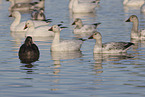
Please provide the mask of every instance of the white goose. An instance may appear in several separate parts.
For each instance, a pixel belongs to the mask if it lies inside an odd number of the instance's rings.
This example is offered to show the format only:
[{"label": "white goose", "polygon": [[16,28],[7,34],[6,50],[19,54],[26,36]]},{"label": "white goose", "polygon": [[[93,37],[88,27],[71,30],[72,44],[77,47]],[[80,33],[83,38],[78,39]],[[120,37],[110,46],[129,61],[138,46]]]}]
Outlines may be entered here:
[{"label": "white goose", "polygon": [[73,3],[69,5],[71,9],[71,5],[72,7],[72,12],[75,13],[89,13],[94,12],[96,7],[98,6],[96,5],[100,2],[98,1],[94,2],[96,3],[92,2],[94,3],[90,2],[79,2],[79,0],[72,0],[71,3]]},{"label": "white goose", "polygon": [[[85,0],[87,1],[82,0],[82,2],[85,2],[90,3],[88,2],[93,3],[98,2],[99,4],[100,0]],[[69,9],[72,9],[73,3],[74,0],[70,0],[69,3]]]},{"label": "white goose", "polygon": [[99,32],[95,32],[92,36],[91,35],[89,39],[93,39],[91,38],[96,39],[96,43],[94,47],[94,51],[92,52],[97,53],[125,53],[133,44],[134,46],[134,43],[128,42],[111,42],[103,44],[102,43],[102,37],[100,33]]},{"label": "white goose", "polygon": [[76,27],[74,29],[74,34],[82,34],[87,33],[85,34],[89,33],[87,34],[92,33],[96,31],[97,31],[97,26],[102,23],[96,23],[89,25],[83,24],[82,20],[80,18],[76,18],[74,22],[73,21],[72,25],[76,25]]},{"label": "white goose", "polygon": [[11,4],[9,8],[9,10],[13,11],[17,11],[15,10],[20,11],[24,11],[28,10],[33,9],[36,7],[43,8],[44,6],[44,0],[39,0],[39,2],[25,3],[27,2],[23,3],[19,3],[14,0],[8,0],[12,3]]},{"label": "white goose", "polygon": [[123,5],[128,6],[139,6],[139,7],[143,5],[145,1],[143,0],[124,0],[123,3]]},{"label": "white goose", "polygon": [[51,47],[51,51],[76,51],[80,50],[81,46],[83,42],[80,40],[66,40],[60,41],[60,29],[57,25],[53,25],[51,29],[49,29],[49,30],[54,32],[55,34]]},{"label": "white goose", "polygon": [[32,20],[28,20],[26,23],[24,28],[23,29],[29,28],[28,29],[26,32],[26,36],[37,37],[41,37],[54,36],[54,32],[50,31],[47,30],[51,28],[52,27],[47,26],[43,26],[37,27],[33,26],[35,25],[33,21]]},{"label": "white goose", "polygon": [[145,11],[145,1],[144,4],[141,6],[140,11],[144,13]]},{"label": "white goose", "polygon": [[133,24],[131,32],[131,38],[134,39],[145,39],[145,30],[144,29],[142,30],[138,30],[139,22],[138,17],[135,15],[131,15],[128,20],[125,21],[128,22],[132,22]]},{"label": "white goose", "polygon": [[[25,25],[26,21],[22,22],[20,22],[21,20],[21,16],[20,12],[16,11],[12,12],[13,13],[9,16],[11,17],[15,17],[15,19],[11,25],[10,28],[11,31],[28,31],[26,29],[24,30]],[[35,27],[39,26],[46,25],[50,24],[50,22],[46,23],[48,22],[42,21],[33,21],[35,25]]]}]

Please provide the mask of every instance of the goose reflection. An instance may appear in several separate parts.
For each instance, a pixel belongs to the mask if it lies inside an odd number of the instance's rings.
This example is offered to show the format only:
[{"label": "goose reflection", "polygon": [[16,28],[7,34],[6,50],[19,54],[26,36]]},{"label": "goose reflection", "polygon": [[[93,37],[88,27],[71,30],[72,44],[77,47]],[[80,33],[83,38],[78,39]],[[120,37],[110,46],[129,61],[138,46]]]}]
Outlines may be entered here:
[{"label": "goose reflection", "polygon": [[95,54],[94,52],[94,58],[95,62],[93,67],[93,71],[97,72],[96,73],[96,74],[101,73],[103,73],[103,69],[102,71],[103,67],[102,65],[103,59],[103,54]]},{"label": "goose reflection", "polygon": [[[21,41],[22,43],[25,38],[25,33],[23,32],[10,32],[10,33],[14,40],[12,40],[16,42],[16,44],[20,45],[21,43]],[[33,41],[46,41],[51,42],[52,41],[54,37],[33,37]]]},{"label": "goose reflection", "polygon": [[[127,13],[134,13],[134,11],[139,10],[140,10],[140,7],[138,6],[130,7],[126,6],[122,7],[124,8],[124,12]],[[130,14],[125,14],[128,15]]]},{"label": "goose reflection", "polygon": [[81,19],[92,23],[92,22],[96,21],[96,13],[79,13],[75,14],[70,11],[72,10],[68,11],[70,12],[70,18],[71,22],[70,20],[71,24],[76,18],[81,18]]},{"label": "goose reflection", "polygon": [[55,75],[59,73],[60,71],[61,70],[57,68],[61,67],[61,61],[59,60],[62,60],[73,59],[82,57],[82,55],[81,51],[77,51],[65,52],[57,52],[53,51],[52,53],[51,51],[51,55],[53,62],[54,60],[54,73]]},{"label": "goose reflection", "polygon": [[97,72],[95,73],[102,73],[103,71],[102,72],[103,66],[102,68],[102,63],[106,61],[108,62],[108,61],[112,63],[113,64],[118,64],[116,62],[120,61],[121,60],[125,60],[130,58],[134,58],[133,57],[132,55],[127,53],[115,54],[95,54],[94,52],[94,56],[95,64],[93,69]]}]

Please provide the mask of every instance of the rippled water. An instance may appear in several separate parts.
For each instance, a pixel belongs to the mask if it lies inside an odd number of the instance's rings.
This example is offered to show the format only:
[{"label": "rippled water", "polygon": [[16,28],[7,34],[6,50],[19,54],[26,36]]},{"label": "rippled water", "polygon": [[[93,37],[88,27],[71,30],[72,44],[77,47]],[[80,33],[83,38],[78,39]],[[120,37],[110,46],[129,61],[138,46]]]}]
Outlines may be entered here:
[{"label": "rippled water", "polygon": [[[23,43],[24,39],[23,33],[11,33],[9,28],[11,23],[14,19],[8,17],[9,13],[8,8],[10,3],[4,0],[0,0],[0,55],[0,64],[0,96],[3,97],[76,97],[131,97],[144,97],[145,95],[145,41],[138,42],[132,49],[129,49],[128,53],[123,55],[109,55],[93,54],[93,47],[96,40],[90,40],[84,41],[80,52],[74,52],[66,53],[62,52],[58,53],[55,52],[51,53],[50,50],[50,46],[53,38],[36,38],[34,39],[40,50],[41,55],[39,61],[35,62],[31,64],[22,64],[18,58],[18,54],[17,53],[21,44]],[[122,5],[123,0],[101,0],[100,6],[96,9],[96,13],[92,14],[71,14],[68,9],[69,0],[45,0],[45,13],[47,17],[53,19],[52,25],[59,23],[62,21],[65,23],[63,24],[69,28],[62,30],[61,35],[61,39],[69,39],[74,38],[75,35],[72,33],[73,27],[71,24],[76,17],[81,18],[87,24],[98,22],[103,23],[98,27],[98,31],[102,34],[103,38],[103,42],[118,41],[130,41],[130,34],[132,23],[126,23],[125,21],[130,15],[134,14],[138,16],[140,21],[140,28],[145,28],[145,15],[140,12],[139,8],[129,8]],[[21,15],[23,16],[22,21],[30,19],[30,14],[25,13]]]}]

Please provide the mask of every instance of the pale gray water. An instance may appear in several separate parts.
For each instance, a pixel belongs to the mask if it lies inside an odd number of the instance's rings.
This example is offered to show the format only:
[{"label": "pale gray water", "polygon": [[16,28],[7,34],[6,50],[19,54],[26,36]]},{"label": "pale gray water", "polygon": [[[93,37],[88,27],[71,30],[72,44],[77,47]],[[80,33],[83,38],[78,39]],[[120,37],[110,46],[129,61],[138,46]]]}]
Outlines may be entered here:
[{"label": "pale gray water", "polygon": [[[1,62],[0,69],[0,97],[145,97],[145,41],[136,44],[133,49],[129,49],[128,54],[126,55],[118,55],[114,56],[104,55],[93,55],[93,48],[95,41],[93,40],[88,40],[83,43],[81,50],[81,52],[61,53],[50,52],[50,46],[53,38],[40,38],[35,39],[35,42],[38,46],[40,50],[41,55],[39,61],[33,63],[29,67],[25,64],[20,63],[17,53],[20,46],[24,40],[23,36],[21,34],[11,33],[9,28],[11,23],[12,23],[13,19],[8,17],[9,13],[8,9],[9,3],[4,0],[0,0],[0,45],[0,54],[1,54],[0,58]],[[80,14],[70,15],[68,8],[68,4],[69,0],[45,0],[45,13],[48,18],[52,18],[53,20],[52,24],[56,24],[62,21],[65,23],[63,24],[69,28],[62,30],[61,34],[61,38],[65,39],[69,39],[74,38],[72,31],[73,27],[71,24],[76,17],[82,18],[84,22],[89,24],[97,22],[103,23],[98,27],[98,31],[102,34],[103,38],[103,42],[118,41],[130,41],[130,35],[131,27],[132,23],[126,23],[125,21],[130,15],[134,14],[138,16],[140,21],[140,28],[145,28],[145,15],[140,12],[139,8],[125,8],[122,4],[123,0],[101,0],[100,7],[97,8],[95,14]],[[21,15],[23,17],[22,21],[30,19],[30,14],[26,13]]]}]

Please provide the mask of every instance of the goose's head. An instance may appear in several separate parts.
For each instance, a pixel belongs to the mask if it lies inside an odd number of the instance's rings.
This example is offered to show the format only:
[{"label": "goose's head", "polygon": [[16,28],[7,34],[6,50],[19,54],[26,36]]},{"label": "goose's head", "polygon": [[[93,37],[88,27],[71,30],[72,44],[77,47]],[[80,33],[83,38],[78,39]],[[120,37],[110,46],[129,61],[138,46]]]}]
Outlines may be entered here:
[{"label": "goose's head", "polygon": [[138,21],[138,17],[135,15],[131,15],[128,20],[125,21],[128,22],[134,22]]},{"label": "goose's head", "polygon": [[44,13],[44,9],[42,8],[40,8],[40,12],[43,13]]},{"label": "goose's head", "polygon": [[60,32],[60,27],[58,25],[54,25],[49,29],[48,30],[48,31],[59,32]]},{"label": "goose's head", "polygon": [[25,40],[25,44],[28,46],[32,46],[30,45],[33,44],[32,37],[31,36],[27,36]]},{"label": "goose's head", "polygon": [[14,11],[8,16],[10,17],[14,17],[21,16],[20,12],[18,11]]},{"label": "goose's head", "polygon": [[34,27],[34,24],[32,20],[27,20],[29,21],[26,21],[24,29],[32,27]]},{"label": "goose's head", "polygon": [[102,39],[102,37],[100,33],[101,32],[95,32],[96,33],[92,33],[94,34],[92,35],[87,39]]},{"label": "goose's head", "polygon": [[82,24],[82,20],[80,18],[76,18],[74,22],[73,21],[72,25],[78,25]]}]

